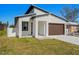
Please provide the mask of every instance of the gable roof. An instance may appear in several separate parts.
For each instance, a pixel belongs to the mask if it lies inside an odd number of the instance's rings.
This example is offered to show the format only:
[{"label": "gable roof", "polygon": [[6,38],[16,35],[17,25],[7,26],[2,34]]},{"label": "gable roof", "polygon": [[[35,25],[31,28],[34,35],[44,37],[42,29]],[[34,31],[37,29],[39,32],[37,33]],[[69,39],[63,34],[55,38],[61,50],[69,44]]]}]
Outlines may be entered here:
[{"label": "gable roof", "polygon": [[27,14],[34,8],[38,9],[46,13],[48,13],[48,12],[34,5],[31,5],[28,10],[27,10],[25,14]]},{"label": "gable roof", "polygon": [[[31,18],[36,17],[45,16],[49,14],[54,16],[62,20],[67,22],[67,21],[61,17],[58,16],[54,14],[42,9],[34,5],[31,5],[27,11],[26,11],[25,15],[21,16],[19,16],[15,17],[15,26],[16,24],[16,23],[19,17],[33,16],[32,15],[34,16]],[[36,8],[46,13],[47,14],[37,15],[35,14],[37,13],[29,14],[29,12],[34,8]],[[73,22],[75,23],[71,22],[68,22],[69,25],[70,24],[74,24],[75,26],[75,24],[79,25],[79,23]]]},{"label": "gable roof", "polygon": [[36,8],[44,12],[52,15],[56,17],[61,19],[62,20],[63,20],[67,22],[65,19],[54,14],[42,9],[34,5],[31,5],[27,11],[24,13],[27,14],[34,8]]}]

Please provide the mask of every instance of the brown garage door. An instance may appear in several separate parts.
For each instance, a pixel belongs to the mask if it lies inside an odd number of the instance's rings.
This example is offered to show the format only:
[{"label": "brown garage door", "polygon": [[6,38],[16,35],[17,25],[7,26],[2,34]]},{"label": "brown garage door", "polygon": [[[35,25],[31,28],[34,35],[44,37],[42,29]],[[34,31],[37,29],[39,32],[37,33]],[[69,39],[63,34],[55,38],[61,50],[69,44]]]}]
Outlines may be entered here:
[{"label": "brown garage door", "polygon": [[57,24],[49,23],[49,35],[60,35],[64,34],[64,24]]}]

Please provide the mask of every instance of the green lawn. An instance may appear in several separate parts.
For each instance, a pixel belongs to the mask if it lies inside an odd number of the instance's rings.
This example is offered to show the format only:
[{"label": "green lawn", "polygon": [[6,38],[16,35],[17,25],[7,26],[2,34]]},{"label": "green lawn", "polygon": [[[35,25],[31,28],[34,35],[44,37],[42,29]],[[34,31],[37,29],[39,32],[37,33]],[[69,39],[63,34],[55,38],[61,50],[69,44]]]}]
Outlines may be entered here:
[{"label": "green lawn", "polygon": [[67,55],[74,54],[79,54],[79,46],[68,43],[65,43],[65,42],[54,39],[52,39],[48,40],[50,39],[40,40],[33,38],[20,38],[22,39],[16,38],[8,38],[5,36],[1,36],[0,39],[0,52],[1,56],[3,54],[16,55],[14,54],[18,55],[16,54],[22,55],[26,55],[24,54],[31,55],[42,55],[40,54],[45,55],[65,55],[63,54]]}]

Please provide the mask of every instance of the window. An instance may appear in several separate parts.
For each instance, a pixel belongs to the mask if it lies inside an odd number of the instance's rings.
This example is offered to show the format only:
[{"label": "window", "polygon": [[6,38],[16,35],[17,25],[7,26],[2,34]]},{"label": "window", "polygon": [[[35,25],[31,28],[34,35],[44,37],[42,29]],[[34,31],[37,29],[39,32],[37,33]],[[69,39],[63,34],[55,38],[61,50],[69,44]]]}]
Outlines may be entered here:
[{"label": "window", "polygon": [[34,13],[34,10],[31,10],[30,13]]},{"label": "window", "polygon": [[22,22],[22,31],[28,31],[28,22]]}]

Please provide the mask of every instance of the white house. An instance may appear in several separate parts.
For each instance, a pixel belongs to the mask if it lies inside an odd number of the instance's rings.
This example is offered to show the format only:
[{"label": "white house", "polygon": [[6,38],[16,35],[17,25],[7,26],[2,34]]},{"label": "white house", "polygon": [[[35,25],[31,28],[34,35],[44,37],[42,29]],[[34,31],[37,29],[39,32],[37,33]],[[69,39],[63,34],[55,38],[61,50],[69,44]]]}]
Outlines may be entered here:
[{"label": "white house", "polygon": [[41,36],[44,37],[49,37],[55,35],[67,35],[68,33],[77,31],[77,27],[79,26],[78,23],[68,22],[67,22],[62,18],[57,16],[42,9],[33,5],[31,5],[25,14],[26,15],[20,16],[15,17],[15,29],[16,35],[14,35],[20,38],[27,37],[33,37],[37,38]]}]

